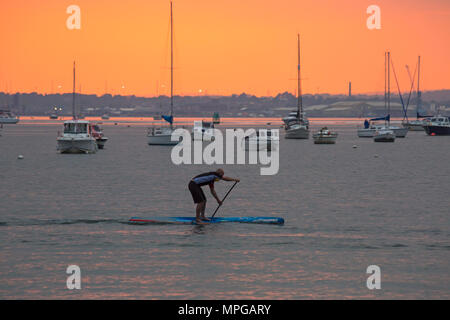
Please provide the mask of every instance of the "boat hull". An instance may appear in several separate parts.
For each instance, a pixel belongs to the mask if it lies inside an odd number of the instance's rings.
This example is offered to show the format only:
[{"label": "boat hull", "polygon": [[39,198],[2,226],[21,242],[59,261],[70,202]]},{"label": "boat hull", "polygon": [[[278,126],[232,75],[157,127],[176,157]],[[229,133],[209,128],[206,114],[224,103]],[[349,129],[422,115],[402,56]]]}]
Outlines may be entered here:
[{"label": "boat hull", "polygon": [[95,139],[76,139],[58,138],[57,143],[57,148],[58,152],[65,154],[91,153],[96,153],[98,149],[97,143],[96,143]]},{"label": "boat hull", "polygon": [[314,136],[313,134],[314,144],[336,144],[337,134],[323,135],[319,134],[315,134]]},{"label": "boat hull", "polygon": [[441,126],[429,125],[425,125],[423,128],[428,135],[450,135],[450,126]]},{"label": "boat hull", "polygon": [[[211,220],[206,222],[215,224],[218,223],[242,223],[265,224],[275,224],[280,225],[284,224],[284,219],[279,217],[216,217]],[[196,224],[196,217],[161,217],[147,218],[133,217],[127,222],[134,224],[190,224],[188,225]]]},{"label": "boat hull", "polygon": [[305,127],[300,127],[302,128],[298,128],[286,129],[285,132],[285,139],[309,139],[309,130]]},{"label": "boat hull", "polygon": [[151,145],[176,145],[180,142],[178,141],[173,141],[171,140],[172,136],[171,134],[163,134],[161,135],[148,135],[148,144]]},{"label": "boat hull", "polygon": [[[357,133],[359,138],[373,138],[377,130],[376,128],[372,128],[364,129],[366,128],[362,129],[358,129]],[[390,127],[389,130],[392,130],[397,138],[405,138],[408,132],[408,128],[404,127],[405,128],[396,127],[394,128]]]},{"label": "boat hull", "polygon": [[101,137],[103,138],[96,139],[96,144],[97,142],[98,149],[104,149],[104,147],[106,143],[108,140],[109,139],[105,137]]},{"label": "boat hull", "polygon": [[406,128],[410,131],[424,131],[423,125],[425,124],[421,123],[414,123],[408,122],[410,123],[404,123],[402,124],[404,128]]}]

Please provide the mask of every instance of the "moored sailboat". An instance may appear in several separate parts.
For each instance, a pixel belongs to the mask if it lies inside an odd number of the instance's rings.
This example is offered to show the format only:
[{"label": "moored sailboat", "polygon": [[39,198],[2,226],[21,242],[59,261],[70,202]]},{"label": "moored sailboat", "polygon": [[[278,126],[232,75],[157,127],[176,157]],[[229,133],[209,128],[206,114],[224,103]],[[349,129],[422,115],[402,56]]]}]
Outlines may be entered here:
[{"label": "moored sailboat", "polygon": [[179,139],[172,140],[172,135],[174,131],[173,123],[174,119],[173,114],[173,18],[172,1],[170,4],[170,30],[171,52],[171,84],[170,103],[170,107],[171,107],[169,116],[163,116],[161,117],[171,125],[168,127],[153,127],[149,128],[147,136],[149,145],[175,145],[179,143]]},{"label": "moored sailboat", "polygon": [[291,114],[287,117],[282,119],[285,125],[285,139],[309,139],[309,122],[306,118],[303,108],[301,88],[300,67],[300,38],[299,34],[297,38],[298,46],[298,56],[297,79],[297,110],[295,114]]}]

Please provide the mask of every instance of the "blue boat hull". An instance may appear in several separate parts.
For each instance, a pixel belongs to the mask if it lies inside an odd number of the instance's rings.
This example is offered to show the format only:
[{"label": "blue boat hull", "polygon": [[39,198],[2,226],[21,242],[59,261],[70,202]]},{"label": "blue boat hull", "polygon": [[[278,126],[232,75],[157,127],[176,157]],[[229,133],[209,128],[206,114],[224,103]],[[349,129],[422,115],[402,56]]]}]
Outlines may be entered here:
[{"label": "blue boat hull", "polygon": [[[280,225],[284,224],[284,219],[279,217],[216,217],[211,220],[204,222],[213,223],[225,223],[229,222],[242,223],[269,224],[276,224]],[[158,217],[150,218],[132,217],[129,221],[129,223],[138,224],[196,224],[195,217]]]}]

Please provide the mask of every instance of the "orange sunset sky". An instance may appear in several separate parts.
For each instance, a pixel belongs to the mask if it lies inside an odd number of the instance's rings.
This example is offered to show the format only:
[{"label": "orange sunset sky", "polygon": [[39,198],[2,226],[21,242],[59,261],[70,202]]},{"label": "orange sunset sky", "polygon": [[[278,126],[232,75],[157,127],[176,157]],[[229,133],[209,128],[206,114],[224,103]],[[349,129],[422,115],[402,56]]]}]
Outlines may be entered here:
[{"label": "orange sunset sky", "polygon": [[[287,91],[295,93],[297,48],[296,35],[300,32],[301,42],[302,84],[304,93],[347,93],[348,81],[352,81],[354,93],[382,92],[384,88],[384,52],[390,49],[402,91],[409,91],[410,84],[405,65],[409,65],[413,73],[419,54],[422,58],[421,90],[450,89],[450,1],[444,0],[174,0],[175,64],[174,92],[179,95],[224,95],[246,93],[262,96],[274,95]],[[114,94],[146,96],[169,93],[170,77],[169,0],[0,0],[0,37],[2,45],[0,52],[0,91],[17,92],[62,93],[72,91],[72,62],[77,61],[77,90],[87,94]],[[81,30],[67,30],[67,6],[77,4],[81,9]],[[369,30],[366,25],[368,6],[374,4],[381,8],[381,30]],[[392,90],[398,90],[392,77]]]}]

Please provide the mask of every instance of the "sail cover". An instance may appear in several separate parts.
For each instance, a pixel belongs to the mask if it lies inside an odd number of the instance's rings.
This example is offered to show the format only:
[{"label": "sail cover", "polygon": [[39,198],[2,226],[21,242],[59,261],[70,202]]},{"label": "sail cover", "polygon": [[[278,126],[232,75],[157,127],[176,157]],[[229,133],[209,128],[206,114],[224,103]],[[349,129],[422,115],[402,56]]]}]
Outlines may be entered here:
[{"label": "sail cover", "polygon": [[370,119],[370,121],[381,121],[385,120],[386,121],[390,121],[390,115],[388,115],[384,117]]},{"label": "sail cover", "polygon": [[171,124],[173,123],[173,116],[169,116],[163,115],[162,116],[163,119]]}]

